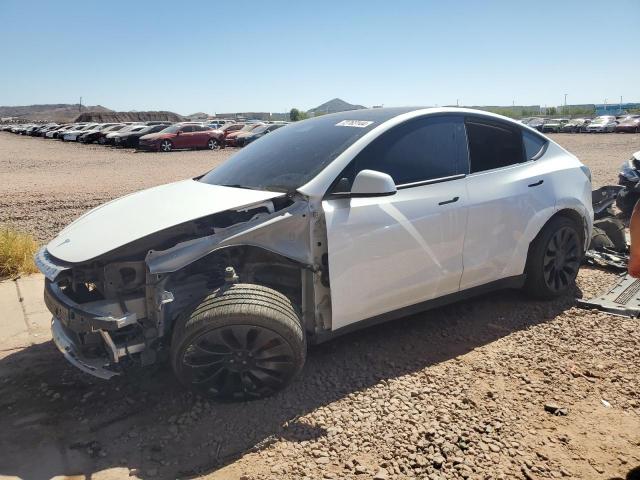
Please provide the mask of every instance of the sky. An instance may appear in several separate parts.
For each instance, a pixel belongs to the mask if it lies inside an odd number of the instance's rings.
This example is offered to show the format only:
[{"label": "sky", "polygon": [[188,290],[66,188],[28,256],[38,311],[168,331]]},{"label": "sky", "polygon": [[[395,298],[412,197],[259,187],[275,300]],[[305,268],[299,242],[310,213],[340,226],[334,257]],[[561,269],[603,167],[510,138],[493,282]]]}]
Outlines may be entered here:
[{"label": "sky", "polygon": [[328,0],[210,1],[83,1],[0,0],[0,105],[23,105],[47,103],[77,103],[81,95],[85,104],[99,104],[115,110],[170,110],[181,114],[250,111],[285,112],[294,107],[307,110],[336,97],[355,104],[394,106],[417,105],[561,105],[567,93],[567,104],[631,101],[640,102],[640,57],[638,39],[640,0],[544,0],[526,1]]}]

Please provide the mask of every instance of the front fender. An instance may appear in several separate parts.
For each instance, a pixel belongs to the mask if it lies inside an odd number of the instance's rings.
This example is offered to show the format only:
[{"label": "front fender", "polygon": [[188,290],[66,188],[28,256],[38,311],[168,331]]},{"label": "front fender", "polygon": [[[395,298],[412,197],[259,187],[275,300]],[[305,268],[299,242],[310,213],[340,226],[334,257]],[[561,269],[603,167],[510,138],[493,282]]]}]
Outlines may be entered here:
[{"label": "front fender", "polygon": [[246,245],[260,247],[302,264],[313,265],[313,258],[311,254],[309,227],[310,211],[306,200],[298,200],[287,208],[268,214],[260,215],[249,221],[222,229],[218,229],[215,234],[208,236],[183,242],[163,251],[150,251],[147,255],[145,260],[151,274],[159,274],[175,272],[215,251],[232,246]]}]

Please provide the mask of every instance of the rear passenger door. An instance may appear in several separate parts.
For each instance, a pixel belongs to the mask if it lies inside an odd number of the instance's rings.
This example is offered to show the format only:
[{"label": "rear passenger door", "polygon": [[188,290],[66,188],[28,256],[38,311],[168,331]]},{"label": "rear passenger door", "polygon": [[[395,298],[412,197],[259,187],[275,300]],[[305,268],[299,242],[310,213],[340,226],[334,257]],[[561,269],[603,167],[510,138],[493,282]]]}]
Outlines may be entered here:
[{"label": "rear passenger door", "polygon": [[176,148],[192,148],[194,141],[193,135],[194,135],[194,125],[186,125],[181,128],[181,133],[175,137],[174,142]]},{"label": "rear passenger door", "polygon": [[463,290],[524,273],[528,246],[555,208],[555,198],[547,169],[543,162],[536,163],[536,159],[544,153],[546,141],[543,137],[506,122],[478,117],[466,117],[465,122],[469,148],[470,173],[466,179],[468,195],[468,221],[463,254],[464,271],[460,287]]},{"label": "rear passenger door", "polygon": [[199,125],[195,125],[194,130],[192,142],[192,147],[197,148],[205,148],[210,137],[208,134],[209,128]]}]

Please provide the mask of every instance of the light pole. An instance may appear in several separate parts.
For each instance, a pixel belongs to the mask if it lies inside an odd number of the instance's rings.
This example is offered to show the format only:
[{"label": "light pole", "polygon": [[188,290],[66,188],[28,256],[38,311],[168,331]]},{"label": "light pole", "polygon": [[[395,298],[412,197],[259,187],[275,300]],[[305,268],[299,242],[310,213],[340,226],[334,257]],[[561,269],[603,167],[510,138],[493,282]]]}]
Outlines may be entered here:
[{"label": "light pole", "polygon": [[567,114],[567,93],[565,93],[564,96],[564,104],[563,115],[566,116]]}]

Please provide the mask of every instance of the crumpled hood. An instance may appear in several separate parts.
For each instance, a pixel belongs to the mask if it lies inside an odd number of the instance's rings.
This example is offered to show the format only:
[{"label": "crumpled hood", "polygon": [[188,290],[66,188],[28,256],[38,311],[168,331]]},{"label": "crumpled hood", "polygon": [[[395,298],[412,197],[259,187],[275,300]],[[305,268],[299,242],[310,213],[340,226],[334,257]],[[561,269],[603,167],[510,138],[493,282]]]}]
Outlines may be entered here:
[{"label": "crumpled hood", "polygon": [[185,180],[152,188],[131,194],[101,205],[83,215],[65,228],[47,246],[48,253],[65,262],[78,263],[94,259],[117,248],[154,233],[183,223],[227,210],[241,208],[284,195],[284,193],[227,187],[212,185],[193,180]]}]

